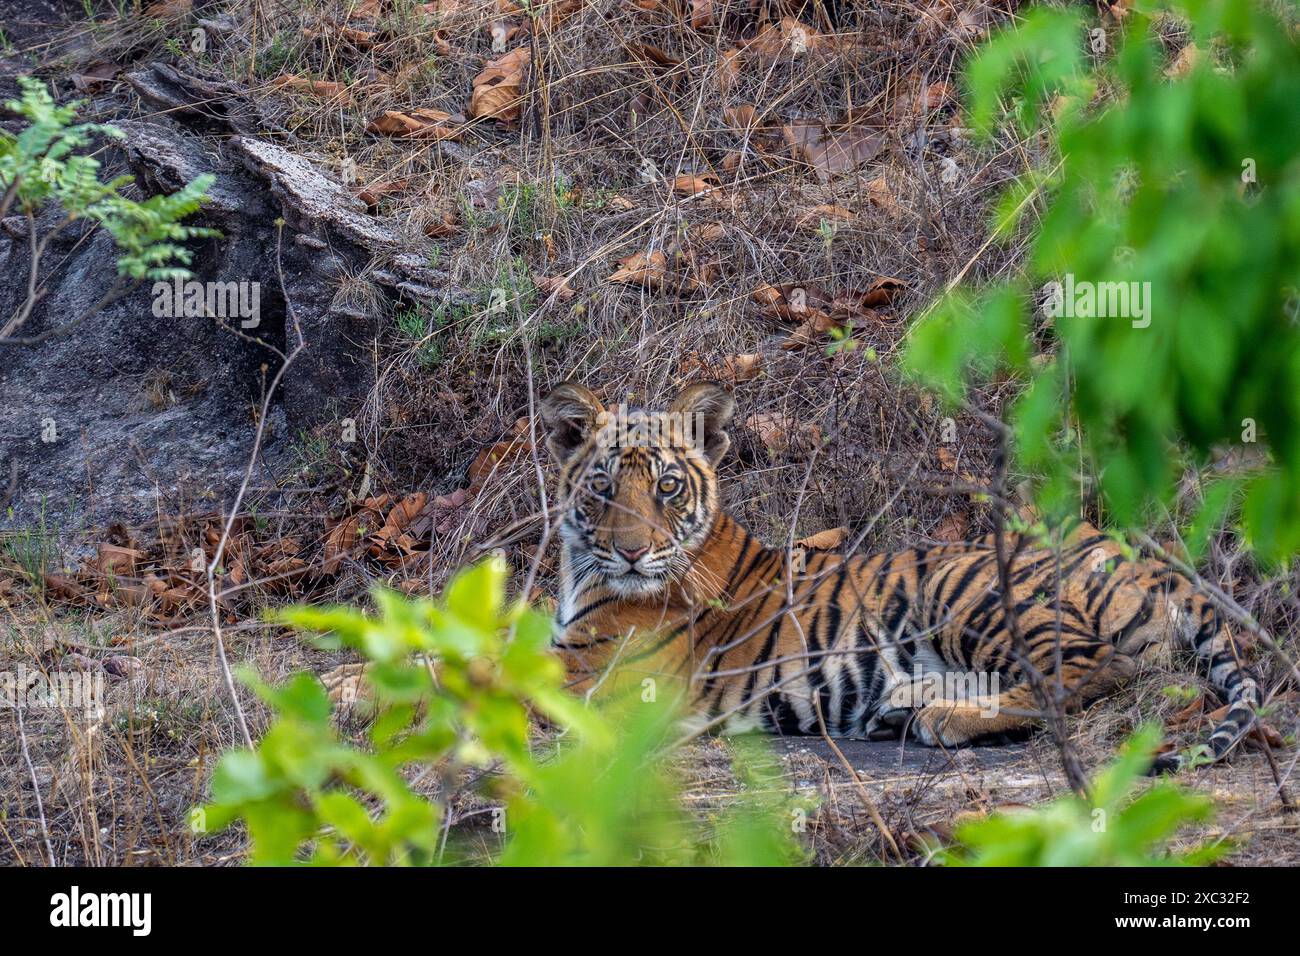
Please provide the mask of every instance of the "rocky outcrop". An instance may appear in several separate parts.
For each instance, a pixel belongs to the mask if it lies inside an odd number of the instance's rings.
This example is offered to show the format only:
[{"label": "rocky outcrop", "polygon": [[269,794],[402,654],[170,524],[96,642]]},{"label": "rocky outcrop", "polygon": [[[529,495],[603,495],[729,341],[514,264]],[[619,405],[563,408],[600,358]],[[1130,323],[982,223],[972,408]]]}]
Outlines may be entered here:
[{"label": "rocky outcrop", "polygon": [[[234,89],[215,80],[183,76],[169,66],[154,63],[130,73],[126,80],[155,115],[115,123],[126,135],[118,148],[106,150],[104,175],[133,174],[137,198],[174,190],[205,172],[217,176],[200,220],[222,234],[195,244],[192,270],[199,283],[243,283],[256,293],[256,316],[167,315],[150,283],[108,306],[68,336],[30,347],[0,346],[0,498],[11,494],[0,528],[38,524],[69,529],[114,521],[149,522],[159,515],[217,508],[237,487],[253,441],[255,411],[291,337],[286,295],[308,345],[290,369],[268,425],[265,467],[273,473],[299,432],[354,412],[371,387],[370,346],[379,330],[378,308],[339,293],[343,276],[368,275],[385,298],[445,296],[444,277],[428,267],[427,239],[406,237],[367,214],[365,206],[311,158],[251,133],[259,119]],[[57,327],[95,302],[114,281],[117,260],[111,238],[101,230],[61,235],[45,258],[41,274],[49,289],[22,330],[27,337]],[[0,270],[11,279],[0,286],[0,316],[10,316],[24,298],[29,259],[26,218],[10,217],[0,230]],[[58,212],[50,209],[37,229],[47,228]]]}]

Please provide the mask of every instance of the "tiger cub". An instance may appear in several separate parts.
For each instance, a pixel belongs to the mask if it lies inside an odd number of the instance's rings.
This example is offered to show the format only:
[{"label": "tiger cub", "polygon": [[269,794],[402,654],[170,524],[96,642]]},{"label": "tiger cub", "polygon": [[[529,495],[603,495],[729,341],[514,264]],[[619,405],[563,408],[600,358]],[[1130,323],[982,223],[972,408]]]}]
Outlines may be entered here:
[{"label": "tiger cub", "polygon": [[[561,464],[562,547],[556,645],[579,691],[593,691],[616,668],[621,680],[672,679],[684,684],[693,714],[707,726],[875,739],[909,734],[927,745],[951,746],[1021,734],[1037,725],[1039,712],[1020,646],[1028,646],[1028,662],[1077,707],[1105,695],[1133,673],[1142,654],[1171,646],[1187,649],[1230,707],[1207,741],[1214,760],[1224,757],[1253,726],[1259,691],[1218,611],[1184,577],[1160,560],[1129,560],[1115,542],[1087,524],[1076,530],[1060,551],[1011,537],[1009,576],[1021,645],[1014,644],[1000,590],[993,539],[865,556],[812,553],[794,568],[785,549],[767,548],[720,508],[716,467],[730,445],[726,429],[735,405],[726,390],[709,383],[688,386],[665,411],[608,412],[591,391],[571,381],[554,388],[541,405],[550,451]],[[1185,758],[1165,754],[1156,769],[1177,770]]]}]

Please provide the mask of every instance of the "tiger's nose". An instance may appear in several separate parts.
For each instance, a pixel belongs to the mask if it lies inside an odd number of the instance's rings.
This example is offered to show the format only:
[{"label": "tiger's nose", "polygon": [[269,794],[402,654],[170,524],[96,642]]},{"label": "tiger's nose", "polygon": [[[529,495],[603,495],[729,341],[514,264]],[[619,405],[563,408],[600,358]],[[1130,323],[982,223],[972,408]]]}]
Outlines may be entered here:
[{"label": "tiger's nose", "polygon": [[648,546],[633,549],[618,548],[616,549],[621,556],[630,563],[633,564],[642,556],[648,552],[649,548]]}]

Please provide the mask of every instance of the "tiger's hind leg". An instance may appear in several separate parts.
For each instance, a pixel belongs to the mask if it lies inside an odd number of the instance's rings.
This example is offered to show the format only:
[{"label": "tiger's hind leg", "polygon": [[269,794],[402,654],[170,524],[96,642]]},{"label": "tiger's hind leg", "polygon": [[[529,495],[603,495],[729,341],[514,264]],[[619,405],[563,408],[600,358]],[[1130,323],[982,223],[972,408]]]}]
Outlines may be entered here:
[{"label": "tiger's hind leg", "polygon": [[[1004,738],[1022,735],[1041,727],[1041,708],[1022,668],[1014,663],[989,675],[998,678],[998,689],[993,693],[930,701],[917,711],[912,730],[921,742],[931,746],[962,746],[990,738]],[[1046,691],[1054,696],[1059,693],[1065,709],[1076,709],[1108,693],[1131,677],[1137,666],[1133,658],[1118,652],[1109,642],[1076,634],[1062,634],[1059,672],[1056,666],[1057,654],[1055,631],[1047,635],[1051,642],[1030,640],[1031,661],[1043,676]],[[1010,687],[1001,691],[1000,684],[1008,678],[1016,682]]]}]

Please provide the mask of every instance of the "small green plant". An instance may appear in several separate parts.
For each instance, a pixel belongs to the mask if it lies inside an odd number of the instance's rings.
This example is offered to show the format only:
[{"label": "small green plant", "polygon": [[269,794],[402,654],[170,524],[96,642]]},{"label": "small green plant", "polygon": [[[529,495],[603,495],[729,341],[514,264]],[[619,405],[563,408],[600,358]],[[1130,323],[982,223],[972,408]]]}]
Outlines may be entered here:
[{"label": "small green plant", "polygon": [[[44,502],[42,502],[38,525],[34,527],[18,529],[0,537],[0,552],[27,578],[29,585],[39,593],[44,593],[46,574],[59,566],[59,553],[57,536],[47,530]],[[14,511],[12,507],[7,509],[8,518],[13,521]]]},{"label": "small green plant", "polygon": [[506,220],[512,238],[518,243],[526,243],[537,239],[540,233],[548,231],[556,220],[575,208],[576,202],[574,191],[570,184],[561,178],[554,182],[543,186],[533,183],[519,183],[505,187],[498,199],[498,210]]},{"label": "small green plant", "polygon": [[1122,866],[1205,865],[1223,856],[1232,848],[1226,841],[1204,845],[1181,853],[1170,850],[1167,843],[1184,825],[1209,819],[1214,805],[1208,797],[1190,792],[1170,782],[1157,782],[1136,797],[1132,793],[1150,766],[1161,736],[1157,726],[1143,726],[1131,737],[1116,760],[1095,777],[1088,801],[1071,794],[1034,810],[998,813],[957,828],[955,845],[939,852],[938,861],[949,866]]},{"label": "small green plant", "polygon": [[[189,278],[190,251],[182,244],[190,239],[219,235],[211,228],[183,225],[180,221],[199,209],[215,177],[203,174],[171,195],[158,195],[137,203],[119,192],[133,178],[125,175],[104,183],[99,180],[100,161],[83,152],[97,136],[120,140],[122,132],[111,126],[93,123],[75,124],[78,103],[58,106],[40,81],[27,77],[20,77],[21,99],[7,101],[7,108],[30,122],[16,137],[0,131],[0,219],[16,204],[26,217],[32,239],[28,297],[0,330],[0,342],[7,341],[27,320],[44,291],[35,280],[44,254],[55,237],[76,222],[87,219],[106,229],[116,244],[118,278],[107,293],[81,316],[26,343],[68,333],[100,308],[147,280],[164,281]],[[65,215],[55,226],[38,236],[37,213],[50,202],[58,203]]]},{"label": "small green plant", "polygon": [[[447,849],[448,807],[414,789],[407,778],[421,767],[433,767],[446,786],[465,771],[487,772],[494,838],[493,862],[524,865],[716,863],[778,864],[797,861],[802,852],[761,760],[746,755],[741,773],[762,778],[755,797],[720,815],[708,832],[683,809],[661,757],[676,715],[666,688],[650,702],[617,698],[597,709],[562,690],[563,667],[548,651],[552,623],[537,611],[505,602],[505,563],[493,558],[455,577],[442,601],[408,600],[384,590],[375,591],[376,616],[347,608],[290,610],[280,616],[297,627],[327,634],[326,643],[356,649],[371,663],[365,675],[374,713],[367,747],[354,746],[336,733],[329,696],[314,675],[302,674],[275,688],[246,671],[240,676],[274,711],[274,720],[255,750],[237,749],[224,754],[211,781],[212,802],[194,814],[200,830],[219,829],[242,819],[252,839],[252,862],[273,864],[429,864],[460,859],[454,840]],[[530,712],[543,715],[563,731],[551,745],[540,743],[531,733]]]},{"label": "small green plant", "polygon": [[285,72],[291,72],[286,68],[296,52],[286,40],[283,32],[277,32],[268,48],[256,58],[256,71],[258,76],[263,79],[271,79]]},{"label": "small green plant", "polygon": [[395,316],[395,322],[400,333],[415,344],[415,358],[423,368],[435,368],[443,361],[448,345],[447,330],[473,313],[472,307],[440,304],[431,309],[421,306],[399,310]]},{"label": "small green plant", "polygon": [[853,337],[854,325],[850,319],[843,325],[832,326],[829,330],[831,341],[826,347],[826,355],[832,356],[839,352],[850,352],[856,350],[858,343]]}]

